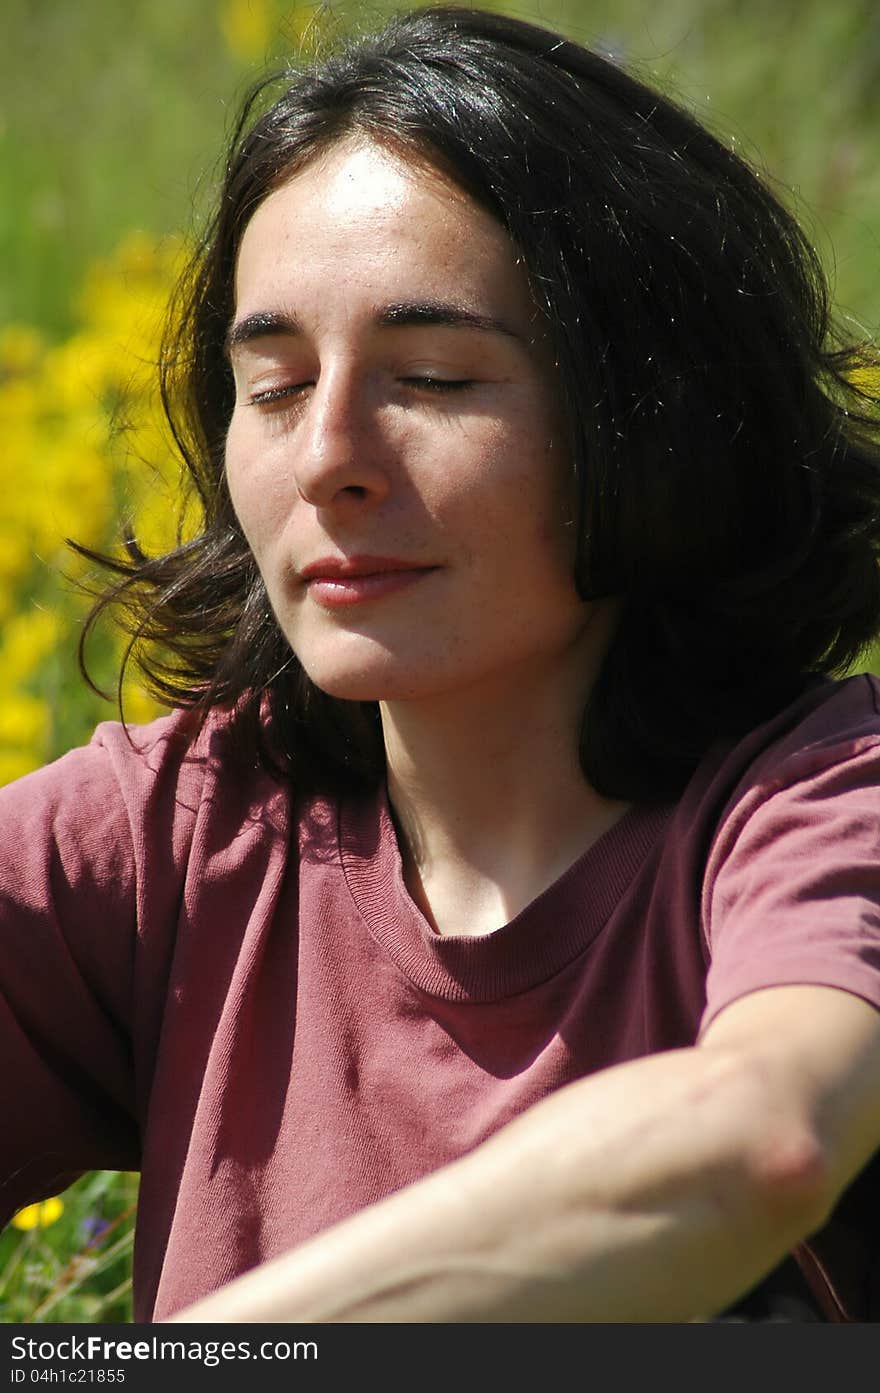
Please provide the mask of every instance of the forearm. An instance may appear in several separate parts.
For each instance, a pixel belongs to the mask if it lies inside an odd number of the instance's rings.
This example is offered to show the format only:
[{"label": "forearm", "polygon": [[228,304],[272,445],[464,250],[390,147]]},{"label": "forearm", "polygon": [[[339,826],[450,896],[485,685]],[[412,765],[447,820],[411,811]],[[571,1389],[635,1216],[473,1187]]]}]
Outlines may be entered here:
[{"label": "forearm", "polygon": [[751,1286],[814,1224],[820,1165],[810,1139],[777,1108],[764,1079],[722,1056],[694,1048],[644,1059],[578,1082],[544,1100],[469,1155],[226,1287],[175,1318],[202,1321],[360,1321],[385,1322],[686,1320],[714,1314]]}]

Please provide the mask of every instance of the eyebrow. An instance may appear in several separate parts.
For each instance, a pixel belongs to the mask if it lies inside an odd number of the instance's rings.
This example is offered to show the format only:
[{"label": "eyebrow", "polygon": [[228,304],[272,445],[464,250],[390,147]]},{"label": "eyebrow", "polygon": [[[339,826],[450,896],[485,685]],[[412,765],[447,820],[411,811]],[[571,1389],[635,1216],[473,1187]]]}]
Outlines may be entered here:
[{"label": "eyebrow", "polygon": [[[394,303],[384,306],[374,318],[378,327],[387,328],[419,326],[436,326],[476,330],[501,334],[518,340],[522,337],[510,326],[500,319],[478,313],[462,305],[440,301],[415,301]],[[287,313],[258,311],[233,324],[226,337],[225,346],[227,355],[231,355],[234,349],[263,338],[275,336],[296,337],[303,335],[302,326],[295,316]]]},{"label": "eyebrow", "polygon": [[466,328],[503,334],[515,338],[520,337],[514,329],[498,318],[481,314],[458,304],[439,301],[423,301],[397,303],[386,306],[377,318],[381,327],[391,327],[417,325],[436,325],[455,328]]}]

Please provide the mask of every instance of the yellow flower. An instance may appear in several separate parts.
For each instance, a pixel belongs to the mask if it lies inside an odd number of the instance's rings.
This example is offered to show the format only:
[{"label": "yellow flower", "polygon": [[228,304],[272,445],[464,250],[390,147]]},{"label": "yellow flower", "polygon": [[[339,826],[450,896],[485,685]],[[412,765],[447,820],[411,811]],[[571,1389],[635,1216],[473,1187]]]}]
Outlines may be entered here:
[{"label": "yellow flower", "polygon": [[269,43],[273,6],[266,0],[226,0],[221,9],[219,19],[222,35],[232,56],[243,62],[259,62],[265,59]]},{"label": "yellow flower", "polygon": [[137,678],[133,675],[125,680],[123,684],[123,708],[125,716],[127,722],[133,725],[148,723],[168,709],[154,700],[138,682]]},{"label": "yellow flower", "polygon": [[6,750],[0,747],[0,787],[10,784],[41,767],[46,761],[45,753],[27,752],[16,750]]},{"label": "yellow flower", "polygon": [[853,368],[848,374],[849,381],[860,391],[872,396],[880,396],[880,365],[866,365]]},{"label": "yellow flower", "polygon": [[[37,666],[44,661],[57,645],[63,634],[61,617],[55,611],[29,606],[12,617],[5,626],[0,645],[0,671],[4,683],[9,684],[20,682],[32,673]],[[0,725],[8,713],[0,712]]]},{"label": "yellow flower", "polygon": [[11,1220],[12,1226],[24,1231],[48,1227],[59,1219],[64,1209],[63,1201],[58,1197],[52,1197],[42,1202],[32,1204],[20,1210]]},{"label": "yellow flower", "polygon": [[20,374],[32,371],[37,365],[44,348],[44,340],[39,331],[29,325],[11,324],[0,330],[0,376]]},{"label": "yellow flower", "polygon": [[[92,264],[78,299],[79,323],[74,333],[53,344],[24,324],[0,329],[0,429],[5,447],[0,454],[0,786],[43,764],[54,747],[59,706],[73,677],[77,617],[67,582],[91,574],[94,566],[67,549],[67,536],[99,551],[116,550],[119,518],[128,518],[149,553],[160,553],[175,544],[181,492],[179,456],[163,416],[157,390],[156,369],[168,293],[188,253],[181,238],[156,239],[135,231],[123,240],[113,255]],[[162,709],[137,686],[133,676],[126,684],[127,710],[134,721],[150,720]],[[184,531],[192,536],[198,528],[198,508],[189,511]],[[266,5],[253,9],[269,24]],[[120,654],[125,640],[111,639]]]}]

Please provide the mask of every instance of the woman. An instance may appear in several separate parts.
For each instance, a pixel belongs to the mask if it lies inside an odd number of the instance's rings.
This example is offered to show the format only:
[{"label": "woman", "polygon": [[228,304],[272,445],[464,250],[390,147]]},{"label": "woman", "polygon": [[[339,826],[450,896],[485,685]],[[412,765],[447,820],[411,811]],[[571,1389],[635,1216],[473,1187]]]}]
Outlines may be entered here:
[{"label": "woman", "polygon": [[294,78],[262,116],[244,113],[215,220],[182,300],[176,349],[166,355],[165,399],[206,516],[202,535],[166,558],[145,558],[132,541],[111,593],[170,657],[145,659],[154,687],[179,710],[141,731],[101,726],[91,745],[3,792],[3,970],[14,1125],[0,1163],[7,1213],[89,1167],[143,1170],[134,1282],[137,1320],[675,1320],[716,1316],[758,1286],[759,1313],[783,1297],[833,1316],[852,1295],[822,1276],[880,1136],[880,878],[877,867],[880,693],[870,677],[833,681],[880,629],[878,443],[867,400],[848,377],[858,355],[833,347],[820,272],[796,225],[738,159],[675,107],[587,51],[539,28],[472,10],[417,11]]}]

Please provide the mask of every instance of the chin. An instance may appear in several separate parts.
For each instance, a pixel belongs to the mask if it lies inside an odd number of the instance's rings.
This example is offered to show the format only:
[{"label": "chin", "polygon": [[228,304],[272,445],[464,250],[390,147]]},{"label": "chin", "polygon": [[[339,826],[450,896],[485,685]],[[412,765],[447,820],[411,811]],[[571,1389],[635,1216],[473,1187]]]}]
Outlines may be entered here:
[{"label": "chin", "polygon": [[432,675],[436,675],[437,659],[413,642],[388,644],[360,635],[293,635],[287,637],[310,681],[327,695],[341,700],[371,702],[402,700],[425,695],[432,687]]},{"label": "chin", "polygon": [[412,679],[406,680],[401,673],[368,671],[337,671],[329,672],[318,665],[313,669],[303,666],[311,682],[327,695],[342,700],[368,702],[377,702],[406,699],[419,695],[424,684]]}]

